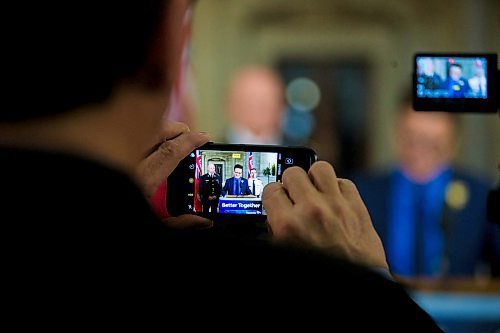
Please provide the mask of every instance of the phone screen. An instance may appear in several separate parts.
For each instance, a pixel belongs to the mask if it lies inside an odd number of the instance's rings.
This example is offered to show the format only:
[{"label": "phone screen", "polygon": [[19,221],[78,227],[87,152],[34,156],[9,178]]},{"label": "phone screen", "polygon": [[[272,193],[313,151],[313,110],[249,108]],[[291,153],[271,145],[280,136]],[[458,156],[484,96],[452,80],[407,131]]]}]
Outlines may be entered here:
[{"label": "phone screen", "polygon": [[316,158],[312,150],[305,148],[296,148],[275,146],[233,145],[216,145],[212,144],[193,151],[180,164],[168,180],[168,206],[169,211],[188,213],[235,215],[266,215],[262,202],[262,192],[265,186],[270,183],[280,181],[283,173],[288,167],[299,166],[307,170]]}]

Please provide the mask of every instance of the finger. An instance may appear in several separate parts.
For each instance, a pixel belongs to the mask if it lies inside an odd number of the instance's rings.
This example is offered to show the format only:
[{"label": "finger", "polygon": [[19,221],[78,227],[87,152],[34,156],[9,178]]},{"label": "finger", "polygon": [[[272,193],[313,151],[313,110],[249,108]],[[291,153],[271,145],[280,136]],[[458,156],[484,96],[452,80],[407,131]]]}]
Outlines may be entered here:
[{"label": "finger", "polygon": [[165,158],[165,163],[169,161],[173,161],[174,166],[171,171],[175,168],[180,161],[188,155],[191,151],[200,146],[208,142],[210,138],[208,134],[203,132],[184,132],[174,138],[167,140],[161,144],[158,148],[156,152],[160,155]]},{"label": "finger", "polygon": [[163,141],[175,138],[176,137],[183,133],[187,132],[191,131],[190,130],[187,124],[181,122],[169,121],[165,121],[162,123],[162,127],[159,133],[159,140]]},{"label": "finger", "polygon": [[191,151],[209,141],[208,133],[186,132],[174,139],[163,142],[148,158],[155,167],[162,170],[162,173],[166,176],[172,172],[181,160],[187,156]]},{"label": "finger", "polygon": [[317,195],[317,191],[306,172],[302,168],[296,167],[292,167],[285,170],[282,177],[282,180],[284,188],[287,191],[290,198],[294,203],[300,202]]},{"label": "finger", "polygon": [[186,215],[182,215],[175,217],[171,217],[163,220],[164,223],[169,227],[173,229],[183,229],[198,230],[210,228],[213,226],[213,221],[196,215],[184,214]]},{"label": "finger", "polygon": [[340,193],[339,185],[337,181],[337,177],[334,169],[332,165],[324,161],[320,161],[313,164],[310,168],[308,172],[309,176],[313,182],[315,187],[321,192],[328,194],[339,195]]},{"label": "finger", "polygon": [[176,138],[182,134],[190,131],[189,127],[185,123],[170,121],[164,121],[161,126],[162,126],[155,141],[152,145],[146,152],[145,157],[149,156],[151,154],[156,151],[163,142]]},{"label": "finger", "polygon": [[275,182],[277,183],[270,183],[264,187],[262,195],[262,199],[263,205],[268,215],[273,215],[277,212],[282,211],[288,211],[293,208],[293,204],[287,194],[282,184]]},{"label": "finger", "polygon": [[347,201],[351,202],[355,202],[362,201],[361,197],[358,190],[357,190],[356,186],[352,181],[348,179],[338,178],[337,181],[338,187],[340,191],[340,192]]},{"label": "finger", "polygon": [[208,141],[209,137],[207,133],[185,132],[174,139],[162,143],[159,147],[140,163],[138,170],[138,179],[146,193],[146,195],[151,195],[162,181],[173,171],[180,161],[182,159],[188,155],[192,150]]},{"label": "finger", "polygon": [[351,181],[347,179],[338,179],[339,187],[342,195],[351,206],[354,210],[357,213],[365,216],[369,215],[368,211],[355,184]]},{"label": "finger", "polygon": [[179,155],[179,161],[186,156],[189,152],[195,148],[200,146],[209,141],[210,137],[208,133],[202,132],[191,132],[186,124],[180,123],[171,123],[168,125],[164,125],[169,127],[169,129],[161,132],[160,141],[155,144],[149,151],[146,155],[147,156],[151,155],[157,151],[163,146],[165,146],[165,142],[172,142],[174,146],[179,142],[181,143],[179,146],[180,150],[177,155]]},{"label": "finger", "polygon": [[272,230],[276,230],[280,235],[283,226],[289,222],[288,214],[290,214],[293,208],[293,204],[288,196],[286,191],[281,183],[269,183],[264,189],[262,195],[263,206],[266,211],[268,227]]}]

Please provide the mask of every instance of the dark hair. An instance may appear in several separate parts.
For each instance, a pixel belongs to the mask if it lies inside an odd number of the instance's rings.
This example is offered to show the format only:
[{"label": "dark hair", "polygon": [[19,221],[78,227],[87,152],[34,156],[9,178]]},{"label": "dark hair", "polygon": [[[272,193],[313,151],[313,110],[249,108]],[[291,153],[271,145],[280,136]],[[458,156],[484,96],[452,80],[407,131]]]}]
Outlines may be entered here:
[{"label": "dark hair", "polygon": [[0,121],[17,121],[60,113],[82,106],[104,102],[110,97],[114,89],[118,84],[129,81],[148,89],[158,88],[162,82],[164,75],[158,67],[151,63],[151,46],[157,35],[160,22],[165,13],[165,5],[168,0],[139,0],[135,1],[99,0],[72,1],[54,3],[42,1],[24,2],[10,2],[3,7],[3,11],[14,24],[9,27],[9,34],[3,44],[3,52],[4,82],[8,87],[5,92],[8,107],[3,107],[0,113]]},{"label": "dark hair", "polygon": [[462,71],[462,66],[459,64],[458,64],[452,63],[454,64],[450,64],[448,69],[448,73],[452,67],[456,67],[461,69]]},{"label": "dark hair", "polygon": [[253,170],[257,171],[257,169],[255,168],[251,168],[250,172],[251,171],[253,171]]},{"label": "dark hair", "polygon": [[236,164],[233,169],[233,171],[237,168],[239,168],[243,170],[243,166],[239,164]]}]

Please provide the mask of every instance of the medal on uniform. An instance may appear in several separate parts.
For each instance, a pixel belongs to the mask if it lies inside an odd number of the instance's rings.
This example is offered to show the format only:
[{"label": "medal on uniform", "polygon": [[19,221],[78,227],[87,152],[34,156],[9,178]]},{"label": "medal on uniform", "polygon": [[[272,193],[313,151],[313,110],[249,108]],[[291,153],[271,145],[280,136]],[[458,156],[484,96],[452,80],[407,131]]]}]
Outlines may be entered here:
[{"label": "medal on uniform", "polygon": [[467,185],[464,181],[458,180],[454,180],[449,183],[446,189],[445,196],[445,200],[447,205],[452,209],[456,210],[460,210],[464,208],[467,204],[469,200],[470,193]]}]

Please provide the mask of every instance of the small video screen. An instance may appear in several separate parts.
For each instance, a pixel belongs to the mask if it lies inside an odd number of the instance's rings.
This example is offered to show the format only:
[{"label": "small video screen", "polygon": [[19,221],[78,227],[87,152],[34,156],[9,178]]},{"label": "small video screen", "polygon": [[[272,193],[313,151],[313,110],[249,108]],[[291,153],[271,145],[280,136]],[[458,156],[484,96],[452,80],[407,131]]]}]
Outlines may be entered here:
[{"label": "small video screen", "polygon": [[439,56],[435,57],[425,56],[420,57],[416,57],[416,96],[420,98],[440,98],[453,99],[457,98],[476,99],[488,99],[487,59],[483,57],[451,57]]},{"label": "small video screen", "polygon": [[275,152],[216,151],[212,150],[196,150],[196,162],[193,212],[228,214],[247,214],[266,215],[262,203],[262,191],[267,184],[278,181],[281,176],[280,154]]}]

